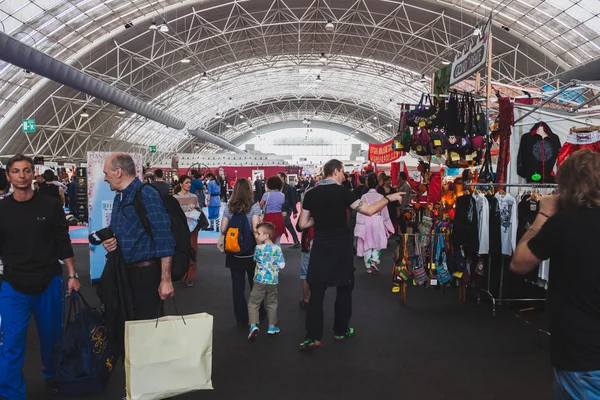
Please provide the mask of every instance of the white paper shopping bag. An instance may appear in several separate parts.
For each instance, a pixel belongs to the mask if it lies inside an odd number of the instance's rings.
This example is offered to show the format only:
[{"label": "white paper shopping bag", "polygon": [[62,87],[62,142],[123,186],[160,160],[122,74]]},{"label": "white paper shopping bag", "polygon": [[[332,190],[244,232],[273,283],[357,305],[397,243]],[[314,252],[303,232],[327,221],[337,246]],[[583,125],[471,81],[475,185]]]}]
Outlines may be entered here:
[{"label": "white paper shopping bag", "polygon": [[125,360],[127,400],[148,400],[161,399],[193,391],[213,388],[211,380],[212,366],[213,316],[204,313],[181,316],[168,316],[153,320],[127,321],[125,325]]}]

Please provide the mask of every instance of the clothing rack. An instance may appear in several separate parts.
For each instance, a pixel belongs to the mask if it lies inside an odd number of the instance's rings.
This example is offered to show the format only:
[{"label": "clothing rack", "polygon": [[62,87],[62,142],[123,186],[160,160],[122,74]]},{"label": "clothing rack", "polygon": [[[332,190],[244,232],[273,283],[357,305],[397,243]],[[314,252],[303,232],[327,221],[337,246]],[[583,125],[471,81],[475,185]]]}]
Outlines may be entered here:
[{"label": "clothing rack", "polygon": [[[501,256],[501,265],[500,282],[498,298],[494,297],[490,291],[491,281],[491,255],[488,253],[488,270],[487,268],[488,282],[487,289],[480,289],[478,296],[477,303],[481,305],[481,293],[486,294],[488,298],[492,301],[492,315],[496,317],[497,313],[496,306],[504,303],[513,302],[546,302],[547,298],[539,299],[507,299],[503,298],[504,273],[505,267],[505,262],[507,257],[503,253]],[[465,186],[483,186],[506,187],[521,187],[534,189],[547,188],[555,188],[559,185],[550,183],[528,183],[524,184],[496,183],[491,183],[489,184],[477,184],[473,185],[469,184],[465,184]]]}]

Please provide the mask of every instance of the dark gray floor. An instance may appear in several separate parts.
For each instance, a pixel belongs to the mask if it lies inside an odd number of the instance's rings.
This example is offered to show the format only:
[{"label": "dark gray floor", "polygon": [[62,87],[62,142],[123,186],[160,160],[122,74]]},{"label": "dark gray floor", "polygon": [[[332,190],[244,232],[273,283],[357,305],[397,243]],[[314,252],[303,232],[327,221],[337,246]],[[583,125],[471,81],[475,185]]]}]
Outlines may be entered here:
[{"label": "dark gray floor", "polygon": [[[201,246],[199,252],[199,279],[194,289],[176,287],[178,306],[183,313],[207,312],[215,316],[213,367],[214,391],[191,393],[177,399],[248,399],[322,400],[409,399],[511,399],[550,399],[552,377],[547,348],[536,347],[535,328],[524,323],[507,310],[492,318],[489,305],[458,305],[456,291],[450,290],[445,294],[431,289],[409,288],[409,308],[399,306],[398,295],[391,292],[391,252],[384,253],[382,273],[378,276],[367,276],[360,261],[356,259],[357,274],[352,324],[358,335],[345,343],[334,343],[330,337],[325,337],[323,347],[310,354],[300,353],[296,347],[303,337],[304,312],[297,307],[300,290],[298,275],[300,255],[299,250],[283,249],[288,262],[279,286],[279,312],[281,335],[273,338],[260,335],[256,343],[250,345],[246,340],[247,331],[236,327],[233,315],[229,272],[224,266],[224,258],[214,246]],[[24,370],[28,385],[28,399],[49,399],[44,390],[36,331],[32,322],[28,340],[27,358]],[[120,399],[124,392],[124,372],[120,366],[113,374],[106,394],[89,399]],[[77,270],[86,282],[89,276],[87,246],[75,245]],[[326,314],[326,332],[331,332],[334,290],[327,293]],[[82,291],[97,305],[93,288],[86,284]]]}]

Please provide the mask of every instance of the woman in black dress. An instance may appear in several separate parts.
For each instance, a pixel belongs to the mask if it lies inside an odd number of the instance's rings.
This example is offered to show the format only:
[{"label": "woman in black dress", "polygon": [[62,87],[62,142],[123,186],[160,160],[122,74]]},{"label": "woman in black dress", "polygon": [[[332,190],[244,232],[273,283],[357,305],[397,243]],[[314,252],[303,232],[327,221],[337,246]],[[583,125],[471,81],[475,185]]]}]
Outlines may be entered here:
[{"label": "woman in black dress", "polygon": [[[383,182],[383,186],[378,187],[378,192],[384,196],[386,196],[390,194],[397,193],[396,189],[392,187],[392,180],[391,176],[386,175],[382,178]],[[387,205],[390,219],[396,228],[397,226],[398,215],[399,205],[399,201],[391,202]]]}]

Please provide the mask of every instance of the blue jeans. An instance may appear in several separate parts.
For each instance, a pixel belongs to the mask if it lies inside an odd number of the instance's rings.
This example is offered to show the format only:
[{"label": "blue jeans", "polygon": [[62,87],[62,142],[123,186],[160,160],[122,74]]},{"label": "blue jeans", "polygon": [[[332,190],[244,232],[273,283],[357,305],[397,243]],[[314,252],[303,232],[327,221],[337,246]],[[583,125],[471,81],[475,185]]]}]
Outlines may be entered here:
[{"label": "blue jeans", "polygon": [[60,340],[62,332],[64,301],[64,284],[62,276],[55,276],[44,292],[32,295],[23,294],[13,289],[11,285],[5,281],[0,288],[0,398],[8,400],[26,400],[26,387],[22,369],[25,359],[25,351],[28,326],[33,312],[40,341],[42,363],[44,367],[43,372],[45,378],[50,378],[54,376],[54,367],[52,357],[54,345]]},{"label": "blue jeans", "polygon": [[554,391],[554,400],[577,400],[600,399],[600,371],[577,372],[563,371],[555,370]]}]

